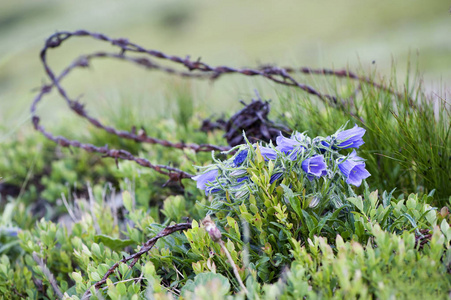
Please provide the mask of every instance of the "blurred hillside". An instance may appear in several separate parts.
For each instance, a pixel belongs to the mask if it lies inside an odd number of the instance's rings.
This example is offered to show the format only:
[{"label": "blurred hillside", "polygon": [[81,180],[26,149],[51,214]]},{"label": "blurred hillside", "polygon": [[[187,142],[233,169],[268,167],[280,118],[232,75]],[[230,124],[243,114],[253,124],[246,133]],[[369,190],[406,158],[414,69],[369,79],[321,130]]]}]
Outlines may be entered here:
[{"label": "blurred hillside", "polygon": [[[406,71],[406,63],[410,56],[413,64],[417,64],[429,89],[436,89],[451,82],[451,50],[449,1],[442,0],[426,1],[322,1],[296,0],[255,2],[251,1],[98,1],[37,1],[18,0],[0,2],[0,128],[9,133],[23,124],[28,125],[28,107],[34,95],[33,89],[46,82],[38,56],[46,37],[58,30],[84,29],[101,32],[113,37],[126,37],[143,46],[182,56],[198,57],[212,65],[253,66],[263,63],[316,67],[339,68],[346,67],[376,70],[381,75],[390,75],[393,59],[400,74]],[[112,98],[125,98],[130,101],[138,99],[147,105],[148,114],[159,113],[165,108],[161,103],[168,93],[160,86],[180,82],[165,75],[150,73],[122,63],[96,62],[92,67],[92,71],[79,71],[66,82],[73,97],[83,94],[83,101],[88,102],[90,109],[103,109]],[[214,84],[202,83],[195,88],[199,103],[204,105],[212,112],[220,112],[230,107],[238,107],[237,100],[252,94],[252,88],[261,86],[266,81],[260,81],[251,86],[248,81],[234,77]],[[80,54],[108,48],[103,44],[86,39],[73,39],[61,48],[50,52],[50,62],[57,72]],[[60,119],[60,101],[47,101],[44,107],[45,113]],[[95,99],[96,105],[89,103]]]}]

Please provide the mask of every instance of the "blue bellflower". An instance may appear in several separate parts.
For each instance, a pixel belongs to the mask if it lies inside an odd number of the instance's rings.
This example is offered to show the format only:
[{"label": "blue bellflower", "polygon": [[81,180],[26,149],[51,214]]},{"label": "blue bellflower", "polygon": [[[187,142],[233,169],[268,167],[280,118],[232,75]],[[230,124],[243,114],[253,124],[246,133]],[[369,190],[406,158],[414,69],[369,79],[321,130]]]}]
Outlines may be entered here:
[{"label": "blue bellflower", "polygon": [[287,138],[281,135],[276,138],[276,141],[277,145],[276,149],[286,154],[287,155],[289,155],[289,159],[294,160],[296,160],[299,153],[304,149],[305,149],[296,138],[300,140],[301,139],[303,138],[303,135],[297,132],[294,137],[291,138]]},{"label": "blue bellflower", "polygon": [[233,161],[233,162],[235,166],[236,167],[240,166],[244,161],[247,157],[248,153],[248,150],[242,150],[236,155]]},{"label": "blue bellflower", "polygon": [[284,137],[285,136],[279,135],[276,139],[277,146],[276,149],[286,154],[289,154],[293,149],[299,145],[299,142],[293,139]]},{"label": "blue bellflower", "polygon": [[327,166],[325,162],[324,157],[321,155],[317,155],[310,158],[304,160],[301,165],[302,169],[308,174],[308,178],[312,181],[314,175],[316,177],[320,177],[326,175],[327,175]]},{"label": "blue bellflower", "polygon": [[218,189],[214,189],[211,187],[207,187],[206,185],[207,183],[211,183],[215,180],[218,175],[218,169],[214,169],[202,174],[193,177],[191,178],[197,182],[197,188],[204,190],[205,190],[205,195],[207,195],[210,193],[214,193],[220,190]]},{"label": "blue bellflower", "polygon": [[275,160],[277,158],[277,154],[276,151],[268,147],[260,146],[259,147],[260,151],[265,161],[271,160]]},{"label": "blue bellflower", "polygon": [[236,181],[239,183],[240,183],[246,180],[249,180],[249,177],[247,176],[239,178],[238,177]]},{"label": "blue bellflower", "polygon": [[270,183],[271,184],[275,181],[279,179],[283,174],[281,171],[280,173],[276,173],[272,175],[271,174]]},{"label": "blue bellflower", "polygon": [[355,150],[353,151],[346,160],[342,159],[338,166],[343,175],[346,176],[346,183],[351,184],[357,187],[361,185],[363,179],[365,179],[371,175],[365,168],[365,163],[361,157],[357,156]]},{"label": "blue bellflower", "polygon": [[358,148],[362,145],[364,144],[363,138],[362,138],[366,131],[365,129],[355,125],[353,128],[339,132],[336,137],[336,139],[340,142],[337,146],[344,149],[351,148]]}]

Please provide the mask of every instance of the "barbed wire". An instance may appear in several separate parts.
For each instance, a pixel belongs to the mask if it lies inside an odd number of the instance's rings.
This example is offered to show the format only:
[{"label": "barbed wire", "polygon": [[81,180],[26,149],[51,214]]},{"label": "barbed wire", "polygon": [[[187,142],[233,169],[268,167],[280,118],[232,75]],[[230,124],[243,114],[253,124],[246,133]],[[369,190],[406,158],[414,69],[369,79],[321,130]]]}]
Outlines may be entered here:
[{"label": "barbed wire", "polygon": [[[144,130],[137,132],[134,128],[130,131],[119,130],[111,126],[104,125],[100,120],[89,115],[84,105],[77,99],[71,99],[61,84],[62,80],[73,70],[77,68],[87,68],[93,59],[106,58],[122,60],[135,64],[150,70],[154,70],[182,77],[198,79],[215,80],[226,74],[237,74],[254,77],[259,76],[281,85],[298,88],[316,97],[326,104],[344,110],[351,115],[355,115],[347,108],[349,104],[361,90],[361,83],[365,83],[387,92],[397,97],[403,96],[384,86],[375,82],[369,78],[360,76],[347,70],[314,69],[305,67],[299,68],[288,67],[282,68],[266,65],[255,68],[235,68],[227,66],[211,66],[199,59],[191,60],[189,56],[184,58],[172,55],[168,55],[160,51],[147,49],[124,38],[114,39],[100,33],[91,32],[84,30],[79,30],[72,32],[57,32],[49,37],[40,53],[40,58],[46,73],[52,83],[42,86],[33,101],[30,109],[34,128],[39,131],[47,138],[64,147],[71,147],[80,148],[86,151],[98,153],[116,160],[120,159],[133,161],[144,167],[150,168],[169,177],[169,181],[180,181],[185,178],[191,178],[193,175],[171,166],[153,164],[147,159],[138,157],[123,149],[108,149],[108,144],[101,147],[60,136],[55,136],[40,124],[40,119],[37,115],[37,106],[44,96],[56,88],[59,94],[63,98],[70,109],[96,127],[116,136],[142,143],[157,144],[170,148],[183,149],[190,149],[196,152],[209,151],[228,151],[232,147],[207,144],[200,144],[168,141],[148,136]],[[48,63],[47,58],[48,50],[59,47],[67,40],[73,37],[90,37],[96,40],[110,43],[113,47],[118,47],[119,53],[99,52],[82,55],[76,59],[57,76]],[[335,96],[323,93],[308,85],[299,82],[292,77],[293,73],[311,74],[353,79],[359,82],[358,86],[349,99],[341,99]],[[173,63],[186,69],[188,71],[182,71],[155,63],[152,59],[144,56],[136,57],[127,54],[130,53],[144,55]]]}]

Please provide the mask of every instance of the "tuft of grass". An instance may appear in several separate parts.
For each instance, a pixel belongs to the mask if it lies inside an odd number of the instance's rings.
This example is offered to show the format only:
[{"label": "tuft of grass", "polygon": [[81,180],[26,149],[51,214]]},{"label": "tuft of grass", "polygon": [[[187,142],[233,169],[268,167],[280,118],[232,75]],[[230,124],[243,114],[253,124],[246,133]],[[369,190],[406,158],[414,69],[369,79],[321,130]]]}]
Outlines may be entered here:
[{"label": "tuft of grass", "polygon": [[[397,82],[396,70],[394,67],[392,76],[381,83],[400,94],[400,97],[366,83],[361,83],[361,92],[353,99],[349,101],[349,96],[357,88],[358,82],[348,79],[327,79],[309,78],[316,85],[326,86],[332,94],[336,94],[346,101],[343,107],[333,107],[311,98],[301,92],[294,90],[280,94],[280,103],[278,110],[285,122],[293,129],[300,131],[307,131],[314,135],[327,135],[335,129],[336,125],[349,121],[349,125],[356,124],[368,130],[364,136],[365,144],[361,147],[362,155],[366,160],[367,168],[372,175],[367,182],[374,188],[385,190],[397,189],[395,194],[414,192],[431,193],[435,190],[435,205],[446,205],[451,194],[451,143],[450,104],[441,98],[427,95],[421,84],[421,79],[416,72],[412,78],[409,71],[402,85]],[[379,81],[372,75],[371,80]]]}]

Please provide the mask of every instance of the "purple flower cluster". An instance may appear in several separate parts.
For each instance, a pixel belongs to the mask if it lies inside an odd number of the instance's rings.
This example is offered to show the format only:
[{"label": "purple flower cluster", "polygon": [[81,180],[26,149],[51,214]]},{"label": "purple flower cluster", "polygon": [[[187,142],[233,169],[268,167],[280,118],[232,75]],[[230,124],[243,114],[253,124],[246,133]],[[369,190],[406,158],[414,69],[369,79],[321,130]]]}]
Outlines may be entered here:
[{"label": "purple flower cluster", "polygon": [[[258,145],[258,148],[262,156],[265,161],[276,160],[281,153],[283,158],[297,163],[298,159],[303,159],[299,162],[302,170],[310,181],[328,175],[328,171],[333,176],[333,167],[330,172],[324,156],[328,150],[333,157],[327,156],[328,161],[334,161],[338,164],[338,168],[341,173],[346,179],[346,183],[359,187],[363,180],[371,175],[365,168],[365,164],[362,158],[356,155],[355,149],[350,155],[346,157],[337,153],[335,150],[353,148],[358,148],[365,143],[362,138],[366,130],[356,125],[348,130],[340,131],[333,135],[326,138],[317,137],[313,140],[301,133],[297,132],[289,138],[279,135],[276,140],[277,145],[275,148]],[[242,167],[249,155],[249,149],[243,149],[235,155],[232,161],[228,163],[227,168],[237,168],[228,175],[237,179],[232,179],[230,183],[237,182],[230,186],[235,190],[244,185],[245,181],[249,181],[249,176],[246,176],[246,169]],[[206,195],[218,192],[222,186],[218,184],[218,167],[191,178],[197,182],[197,187],[205,191]],[[278,169],[271,176],[270,183],[277,181],[283,176],[284,167]],[[252,147],[256,148],[255,143]]]},{"label": "purple flower cluster", "polygon": [[301,146],[301,142],[300,141],[304,139],[304,135],[298,132],[291,138],[287,138],[281,135],[276,138],[277,145],[276,149],[285,154],[288,155],[289,159],[293,160],[297,160],[298,154],[305,150],[305,147]]}]

